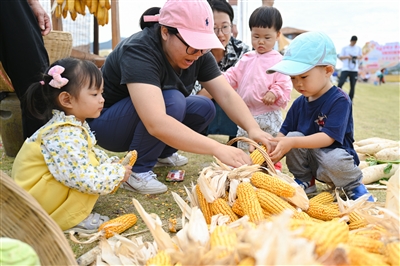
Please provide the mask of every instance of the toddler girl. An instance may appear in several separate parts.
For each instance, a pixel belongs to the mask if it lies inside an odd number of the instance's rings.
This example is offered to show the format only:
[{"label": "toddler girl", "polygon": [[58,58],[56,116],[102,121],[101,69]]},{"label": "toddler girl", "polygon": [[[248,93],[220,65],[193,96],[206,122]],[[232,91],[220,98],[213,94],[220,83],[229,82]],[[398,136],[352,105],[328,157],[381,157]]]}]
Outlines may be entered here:
[{"label": "toddler girl", "polygon": [[[282,60],[282,55],[273,48],[281,33],[282,19],[280,12],[276,8],[264,6],[256,9],[250,17],[249,24],[251,32],[253,51],[244,54],[235,66],[228,69],[224,74],[227,80],[243,99],[262,130],[274,136],[278,133],[283,121],[281,109],[286,107],[290,99],[290,95],[292,86],[289,76],[279,73],[273,75],[267,75],[265,70]],[[238,127],[237,137],[248,136],[247,132],[243,128]],[[249,147],[246,143],[238,142],[238,147],[245,150]]]},{"label": "toddler girl", "polygon": [[[96,140],[86,121],[87,118],[97,118],[103,108],[104,100],[102,96],[103,88],[103,80],[101,72],[92,62],[70,58],[66,58],[57,61],[50,66],[42,81],[32,84],[26,93],[27,107],[33,116],[49,121],[25,141],[14,161],[12,172],[13,180],[32,195],[50,216],[55,220],[62,230],[70,229],[75,231],[88,233],[95,232],[102,223],[108,220],[108,217],[91,212],[99,196],[109,194],[121,182],[127,180],[131,173],[131,166],[126,166],[116,163],[119,159],[115,156],[109,158],[105,152],[95,148]],[[37,99],[44,99],[46,106],[37,106]]]}]

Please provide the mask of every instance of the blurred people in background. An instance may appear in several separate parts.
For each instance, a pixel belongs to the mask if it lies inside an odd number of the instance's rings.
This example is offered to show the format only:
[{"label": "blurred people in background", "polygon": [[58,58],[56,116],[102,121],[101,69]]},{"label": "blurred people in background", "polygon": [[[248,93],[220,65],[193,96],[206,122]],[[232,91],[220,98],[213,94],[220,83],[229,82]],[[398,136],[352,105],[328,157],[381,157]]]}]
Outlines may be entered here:
[{"label": "blurred people in background", "polygon": [[339,58],[343,64],[342,70],[339,78],[338,87],[342,88],[348,77],[350,82],[350,87],[349,96],[352,101],[355,93],[355,87],[359,70],[359,60],[362,59],[362,49],[358,46],[356,46],[357,40],[358,40],[357,36],[352,36],[350,40],[350,44],[342,48],[341,53],[340,51]]}]

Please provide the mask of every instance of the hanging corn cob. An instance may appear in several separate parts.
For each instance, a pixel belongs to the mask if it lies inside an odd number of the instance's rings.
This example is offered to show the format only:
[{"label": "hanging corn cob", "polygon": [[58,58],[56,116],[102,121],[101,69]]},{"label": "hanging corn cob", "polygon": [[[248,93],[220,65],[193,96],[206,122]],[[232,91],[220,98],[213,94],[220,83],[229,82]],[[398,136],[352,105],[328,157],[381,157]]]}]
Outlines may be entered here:
[{"label": "hanging corn cob", "polygon": [[81,15],[85,16],[86,12],[86,7],[88,8],[89,12],[95,16],[99,25],[103,26],[109,23],[109,18],[109,12],[108,12],[111,8],[110,0],[58,0],[53,3],[52,11],[58,19],[62,17],[65,19],[69,13],[74,22],[78,14],[82,14]]}]

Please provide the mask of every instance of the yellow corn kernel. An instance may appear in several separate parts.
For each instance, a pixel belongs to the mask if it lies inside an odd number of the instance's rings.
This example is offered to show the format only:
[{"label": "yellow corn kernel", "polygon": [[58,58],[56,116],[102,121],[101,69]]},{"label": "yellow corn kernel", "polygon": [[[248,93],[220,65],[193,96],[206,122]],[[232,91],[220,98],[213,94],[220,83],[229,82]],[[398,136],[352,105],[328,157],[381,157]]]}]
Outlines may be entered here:
[{"label": "yellow corn kernel", "polygon": [[243,259],[238,263],[238,266],[254,266],[255,264],[255,259],[251,257],[247,257]]},{"label": "yellow corn kernel", "polygon": [[216,248],[222,249],[218,256],[219,259],[227,256],[231,254],[237,246],[238,242],[237,236],[234,230],[230,228],[226,225],[219,225],[221,226],[216,226],[213,232],[211,233],[210,238],[210,245],[211,249]]},{"label": "yellow corn kernel", "polygon": [[306,212],[300,211],[296,211],[293,216],[293,218],[298,219],[307,220],[311,220],[311,218]]},{"label": "yellow corn kernel", "polygon": [[296,209],[286,201],[278,196],[266,190],[262,189],[258,189],[257,191],[256,189],[256,195],[260,204],[262,208],[266,210],[272,214],[279,214],[283,211],[287,209],[292,210],[294,214],[296,211]]},{"label": "yellow corn kernel", "polygon": [[309,206],[309,207],[306,212],[311,217],[325,221],[329,221],[340,216],[340,212],[337,204],[323,204],[315,202],[311,203],[310,201]]},{"label": "yellow corn kernel", "polygon": [[197,184],[196,187],[196,192],[198,200],[200,206],[199,206],[207,223],[207,224],[211,224],[212,212],[211,208],[211,204],[207,202],[202,192],[201,191],[199,184]]},{"label": "yellow corn kernel", "polygon": [[398,241],[396,242],[391,242],[386,245],[386,253],[390,264],[393,265],[400,265],[400,242]]},{"label": "yellow corn kernel", "polygon": [[[256,149],[250,154],[250,158],[252,159],[253,164],[256,164],[261,165],[265,162],[265,158],[264,157],[261,153],[261,152]],[[265,151],[267,151],[265,146],[263,145],[261,145],[261,148]]]},{"label": "yellow corn kernel", "polygon": [[99,229],[98,230],[99,232],[103,230],[105,234],[104,234],[106,238],[112,237],[115,233],[119,234],[123,232],[133,226],[137,222],[137,218],[135,214],[126,214],[119,217],[110,220],[100,225]]},{"label": "yellow corn kernel", "polygon": [[[364,230],[359,230],[355,232],[350,232],[357,235],[361,235],[372,239],[378,240],[381,240],[383,232],[379,230],[375,229],[362,229]],[[350,226],[349,224],[349,228],[350,230]]]},{"label": "yellow corn kernel", "polygon": [[238,185],[237,190],[237,196],[241,206],[245,214],[249,216],[249,220],[252,222],[257,223],[264,219],[264,215],[261,206],[256,194],[255,189],[250,183],[246,182],[243,182]]},{"label": "yellow corn kernel", "polygon": [[232,211],[236,214],[241,217],[245,215],[245,214],[238,199],[236,199],[233,204],[232,207]]},{"label": "yellow corn kernel", "polygon": [[349,235],[348,243],[350,246],[362,248],[370,252],[379,254],[383,254],[384,250],[384,245],[382,241],[377,240],[369,238],[365,236],[353,234]]},{"label": "yellow corn kernel", "polygon": [[[364,249],[347,245],[345,249],[347,253],[347,257],[349,261],[349,265],[360,266],[365,266],[388,265],[384,256],[379,254],[369,252]],[[391,265],[395,265],[397,264],[393,264]]]},{"label": "yellow corn kernel", "polygon": [[363,217],[362,217],[355,212],[354,211],[349,214],[349,229],[352,230],[364,227],[368,225],[368,224],[367,220]]},{"label": "yellow corn kernel", "polygon": [[219,214],[228,215],[230,219],[230,222],[236,221],[238,218],[238,216],[234,213],[232,209],[229,205],[228,202],[221,198],[218,198],[211,203],[211,210],[213,215]]},{"label": "yellow corn kernel", "polygon": [[[299,232],[300,236],[304,237],[314,242],[316,247],[315,251],[318,256],[321,256],[330,251],[335,249],[341,243],[345,243],[348,241],[349,233],[348,227],[346,223],[338,220],[334,220],[321,223],[316,223],[312,226],[305,226],[303,231]],[[307,223],[310,221],[302,221]]]},{"label": "yellow corn kernel", "polygon": [[330,193],[326,191],[322,192],[313,197],[308,201],[311,203],[318,203],[322,204],[333,203],[334,199],[333,195]]},{"label": "yellow corn kernel", "polygon": [[146,265],[149,266],[172,266],[171,258],[170,255],[163,250],[160,251],[153,257],[147,260]]},{"label": "yellow corn kernel", "polygon": [[255,187],[259,188],[264,189],[275,194],[279,196],[286,197],[292,197],[295,195],[296,191],[294,187],[289,184],[289,183],[284,181],[277,177],[272,176],[262,172],[256,172],[252,174],[251,178],[251,182]]}]

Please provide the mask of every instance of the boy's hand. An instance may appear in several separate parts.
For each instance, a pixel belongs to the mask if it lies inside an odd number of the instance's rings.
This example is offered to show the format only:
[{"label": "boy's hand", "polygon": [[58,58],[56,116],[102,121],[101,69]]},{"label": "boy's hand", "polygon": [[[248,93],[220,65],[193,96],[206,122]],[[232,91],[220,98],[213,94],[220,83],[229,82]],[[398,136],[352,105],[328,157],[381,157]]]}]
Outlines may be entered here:
[{"label": "boy's hand", "polygon": [[264,96],[262,100],[265,105],[271,105],[275,103],[276,99],[276,98],[275,94],[270,91],[268,91]]},{"label": "boy's hand", "polygon": [[293,138],[283,137],[277,137],[272,140],[271,139],[272,147],[276,146],[275,147],[269,154],[270,158],[271,159],[273,163],[275,163],[281,160],[286,154],[288,152],[293,148]]},{"label": "boy's hand", "polygon": [[124,166],[126,171],[125,170],[124,180],[123,178],[122,182],[126,182],[129,178],[132,173],[132,166],[128,165],[126,165]]}]

